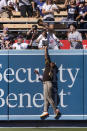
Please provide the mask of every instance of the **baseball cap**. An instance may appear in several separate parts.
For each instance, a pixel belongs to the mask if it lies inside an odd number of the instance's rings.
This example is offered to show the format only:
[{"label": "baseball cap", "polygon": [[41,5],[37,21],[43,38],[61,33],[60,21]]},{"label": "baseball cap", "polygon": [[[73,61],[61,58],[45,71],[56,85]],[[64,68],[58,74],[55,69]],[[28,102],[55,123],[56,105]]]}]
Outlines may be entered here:
[{"label": "baseball cap", "polygon": [[17,39],[22,38],[24,37],[21,35],[20,34],[17,38]]}]

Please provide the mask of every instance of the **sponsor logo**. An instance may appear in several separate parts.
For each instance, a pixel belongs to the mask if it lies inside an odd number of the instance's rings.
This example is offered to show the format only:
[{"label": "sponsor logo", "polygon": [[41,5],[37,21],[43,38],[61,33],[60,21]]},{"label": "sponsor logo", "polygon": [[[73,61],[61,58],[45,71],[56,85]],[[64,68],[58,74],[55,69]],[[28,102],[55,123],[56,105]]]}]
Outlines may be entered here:
[{"label": "sponsor logo", "polygon": [[[41,92],[37,92],[37,89],[36,91],[33,95],[30,93],[29,92],[23,93],[20,92],[19,94],[13,93],[15,92],[9,93],[8,93],[7,97],[5,94],[4,87],[2,90],[0,87],[0,107],[4,107],[6,105],[10,108],[30,108],[34,107],[39,108],[43,107],[43,94]],[[32,83],[32,87],[34,82],[38,83],[40,82],[38,78],[38,75],[36,75],[33,73],[31,73],[35,71],[31,69],[33,68],[28,67],[30,68],[19,68],[15,70],[14,69],[10,67],[3,70],[3,66],[4,65],[0,64],[0,82],[4,81],[4,82],[8,83],[12,83],[16,81],[17,82],[22,85],[22,83],[26,83],[25,84],[27,83],[25,82]],[[63,83],[61,84],[66,84],[67,82],[67,87],[64,88],[67,88],[72,89],[74,85],[80,71],[80,68],[65,68],[63,64],[61,64],[59,68],[58,78],[58,82]],[[59,93],[60,99],[60,105],[62,108],[66,108],[68,105],[64,102],[64,98],[70,96],[71,94],[70,89],[69,92],[66,92],[66,89],[65,89],[61,87],[59,88],[61,89]],[[24,101],[24,100],[26,96],[27,102],[25,106]],[[45,69],[34,68],[40,71]],[[42,89],[43,88],[39,89],[42,90]],[[25,87],[20,87],[23,88]],[[26,87],[25,90],[26,92]]]}]

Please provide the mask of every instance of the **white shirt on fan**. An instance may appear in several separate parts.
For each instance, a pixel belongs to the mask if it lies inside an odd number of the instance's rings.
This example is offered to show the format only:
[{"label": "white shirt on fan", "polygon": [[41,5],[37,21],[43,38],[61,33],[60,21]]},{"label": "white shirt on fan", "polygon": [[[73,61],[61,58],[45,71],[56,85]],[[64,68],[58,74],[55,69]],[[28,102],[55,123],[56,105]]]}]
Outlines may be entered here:
[{"label": "white shirt on fan", "polygon": [[47,41],[48,39],[48,47],[49,49],[53,49],[58,50],[58,43],[59,39],[54,35],[56,34],[51,34],[51,36],[48,32],[47,34],[47,38],[45,38],[42,34],[36,39],[39,40],[38,48],[42,48],[43,46],[43,41]]},{"label": "white shirt on fan", "polygon": [[0,12],[3,12],[2,6],[3,7],[7,6],[6,0],[1,0],[0,3]]},{"label": "white shirt on fan", "polygon": [[[59,8],[55,5],[57,4],[54,4],[48,5],[45,3],[42,8],[43,9],[46,11],[52,11],[53,9],[57,9]],[[45,14],[43,18],[44,19],[49,18],[47,17],[54,18],[54,14],[52,13],[48,13],[50,14]]]},{"label": "white shirt on fan", "polygon": [[8,2],[7,2],[9,6],[11,2],[12,6],[13,5],[15,4],[15,0],[8,0]]},{"label": "white shirt on fan", "polygon": [[27,49],[28,48],[28,44],[27,43],[23,43],[19,44],[18,43],[14,43],[12,46],[13,49],[21,50],[22,49]]},{"label": "white shirt on fan", "polygon": [[42,34],[36,39],[39,40],[38,48],[42,48],[43,46],[43,41],[47,41],[47,37],[46,39]]},{"label": "white shirt on fan", "polygon": [[74,33],[70,32],[68,35],[68,39],[70,42],[73,48],[75,48],[78,43],[78,41],[82,42],[82,37],[81,33],[80,33],[78,31],[72,32]]},{"label": "white shirt on fan", "polygon": [[48,34],[49,44],[49,49],[59,50],[57,49],[59,49],[58,46],[59,39],[54,35],[56,34]]},{"label": "white shirt on fan", "polygon": [[81,33],[80,33],[77,31],[73,32],[74,33],[70,32],[68,35],[68,40],[70,41],[74,40],[77,41],[81,41],[82,43],[82,38]]},{"label": "white shirt on fan", "polygon": [[15,0],[8,0],[7,5],[8,3],[8,7],[9,6],[11,2],[11,6],[12,4],[13,6],[15,10],[15,11],[19,11],[18,10]]}]

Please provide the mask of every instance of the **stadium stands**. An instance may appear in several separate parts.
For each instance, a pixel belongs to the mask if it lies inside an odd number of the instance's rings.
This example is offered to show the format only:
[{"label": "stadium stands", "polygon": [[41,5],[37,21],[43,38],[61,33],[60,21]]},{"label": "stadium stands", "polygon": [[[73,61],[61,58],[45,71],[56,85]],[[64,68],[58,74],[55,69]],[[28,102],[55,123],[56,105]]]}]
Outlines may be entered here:
[{"label": "stadium stands", "polygon": [[[61,11],[60,13],[56,13],[55,11],[55,15],[54,13],[55,17],[60,17],[58,16],[62,17],[65,16],[63,17],[67,16],[67,11]],[[12,11],[13,17],[21,17],[21,16],[20,12],[13,11],[13,13]],[[31,16],[31,18],[32,18],[32,17]]]},{"label": "stadium stands", "polygon": [[[21,31],[25,32],[33,27],[31,26],[35,24],[37,25],[39,30],[41,31],[43,28],[42,26],[38,26],[37,21],[39,20],[37,19],[42,19],[42,17],[38,18],[37,18],[34,16],[28,18],[28,17],[25,18],[21,17],[21,13],[18,11],[12,11],[12,17],[10,18],[0,18],[0,22],[1,28],[2,26],[6,28],[7,26],[9,30],[10,31],[14,31],[18,32],[16,31],[20,32],[18,31],[23,32]],[[61,39],[63,43],[64,41],[64,47],[61,47],[61,49],[69,49],[69,42],[67,40],[67,31],[68,31],[67,27],[65,23],[66,23],[68,22],[63,23],[63,21],[61,24],[61,21],[62,19],[67,17],[67,10],[65,9],[60,9],[60,12],[59,13],[55,12],[54,14],[55,18],[55,29],[56,33],[60,40]],[[55,1],[57,6],[61,7],[65,6],[64,5],[65,0],[59,0],[57,1],[57,0]],[[83,31],[83,33],[86,29],[84,30],[79,28],[79,25],[78,27],[79,31]],[[85,37],[83,34],[83,39],[85,39]],[[87,42],[86,40],[85,42],[82,42],[86,44]],[[2,31],[2,27],[1,29],[0,31]],[[66,43],[66,47],[65,45]],[[87,3],[87,0],[86,1]]]}]

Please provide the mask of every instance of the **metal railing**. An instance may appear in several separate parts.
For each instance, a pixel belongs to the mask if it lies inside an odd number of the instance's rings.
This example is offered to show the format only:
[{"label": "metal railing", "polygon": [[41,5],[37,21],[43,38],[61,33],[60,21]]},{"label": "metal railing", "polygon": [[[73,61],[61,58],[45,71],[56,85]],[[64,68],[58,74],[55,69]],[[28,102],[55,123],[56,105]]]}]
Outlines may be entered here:
[{"label": "metal railing", "polygon": [[[0,21],[0,24],[37,24],[38,19],[37,21],[2,21],[4,22]],[[81,24],[79,22],[75,21],[63,21],[65,22],[59,21],[44,21],[44,23],[53,23],[57,24],[55,23],[60,24],[73,23],[71,22],[75,23],[77,23]],[[87,23],[87,21],[82,22],[85,23]]]},{"label": "metal railing", "polygon": [[[18,30],[20,29],[14,29],[16,30],[12,29],[13,30],[9,29],[10,32],[27,32],[29,30],[27,29],[22,29]],[[68,29],[54,29],[55,32],[68,32]],[[87,32],[87,29],[76,29],[80,32]],[[40,32],[43,30],[38,30]],[[1,33],[3,30],[0,30]]]}]

